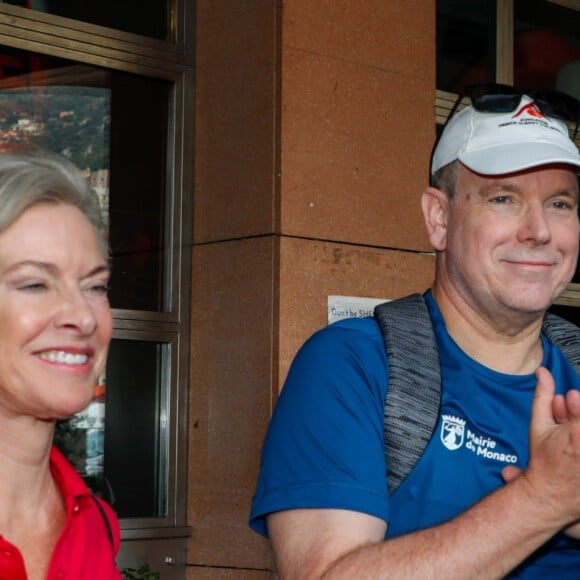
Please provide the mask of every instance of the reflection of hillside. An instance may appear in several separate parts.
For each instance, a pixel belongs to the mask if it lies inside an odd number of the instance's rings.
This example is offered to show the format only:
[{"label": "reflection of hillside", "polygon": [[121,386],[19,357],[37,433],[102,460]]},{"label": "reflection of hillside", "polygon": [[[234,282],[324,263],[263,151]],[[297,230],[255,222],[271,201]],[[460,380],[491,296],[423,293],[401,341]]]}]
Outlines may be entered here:
[{"label": "reflection of hillside", "polygon": [[5,127],[2,119],[0,119],[0,152],[6,153],[38,146],[40,146],[40,142],[44,133],[45,129],[44,123],[24,118],[9,126]]},{"label": "reflection of hillside", "polygon": [[26,107],[22,103],[12,100],[8,100],[2,99],[0,102],[0,123],[3,123],[7,119],[14,116],[19,116],[26,113]]},{"label": "reflection of hillside", "polygon": [[13,79],[10,88],[6,88],[4,82],[0,83],[0,151],[11,151],[24,148],[39,147],[65,155],[82,168],[92,171],[109,168],[110,110],[110,89],[98,86],[73,85],[69,84],[74,77],[68,74],[64,85],[51,84],[58,78],[64,80],[62,71],[58,70],[56,76],[43,75],[36,80],[43,81],[52,80],[47,85],[16,87]]},{"label": "reflection of hillside", "polygon": [[110,123],[110,76],[108,72],[80,65],[38,71],[28,74],[0,79],[0,154],[35,148],[41,148],[59,153],[69,158],[81,168],[97,194],[104,217],[108,222]]}]

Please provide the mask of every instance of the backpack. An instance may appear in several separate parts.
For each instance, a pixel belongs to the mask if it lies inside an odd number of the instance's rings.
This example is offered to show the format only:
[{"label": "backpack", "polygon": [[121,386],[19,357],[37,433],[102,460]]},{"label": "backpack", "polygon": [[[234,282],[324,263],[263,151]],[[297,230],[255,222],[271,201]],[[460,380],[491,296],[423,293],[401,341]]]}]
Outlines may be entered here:
[{"label": "backpack", "polygon": [[[391,496],[417,463],[433,434],[439,419],[441,400],[441,382],[439,358],[431,319],[422,294],[414,294],[375,306],[374,315],[382,332],[388,356],[389,376],[384,415],[384,435],[385,455],[388,459],[388,491]],[[545,313],[542,331],[551,342],[561,349],[580,377],[580,329],[569,321],[550,313]]]}]

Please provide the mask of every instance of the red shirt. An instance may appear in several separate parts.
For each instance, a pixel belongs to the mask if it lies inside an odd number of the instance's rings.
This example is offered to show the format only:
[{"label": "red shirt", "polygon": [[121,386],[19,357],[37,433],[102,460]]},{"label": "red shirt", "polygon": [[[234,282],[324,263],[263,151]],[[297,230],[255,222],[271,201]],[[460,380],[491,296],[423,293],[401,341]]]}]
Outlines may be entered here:
[{"label": "red shirt", "polygon": [[[66,512],[66,522],[55,545],[50,562],[47,580],[116,580],[122,578],[114,562],[119,547],[120,534],[118,521],[112,509],[104,502],[100,502],[108,518],[113,538],[113,547],[110,542],[105,521],[84,481],[57,449],[53,447],[50,458],[50,466],[51,472],[61,491],[64,499]],[[23,559],[18,549],[0,536],[0,580],[27,580]]]}]

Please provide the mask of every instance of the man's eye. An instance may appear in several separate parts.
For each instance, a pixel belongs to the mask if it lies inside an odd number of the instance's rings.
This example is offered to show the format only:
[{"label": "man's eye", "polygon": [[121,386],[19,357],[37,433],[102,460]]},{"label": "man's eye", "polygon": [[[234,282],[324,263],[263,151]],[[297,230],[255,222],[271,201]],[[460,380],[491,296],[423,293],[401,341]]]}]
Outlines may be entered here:
[{"label": "man's eye", "polygon": [[504,195],[499,195],[494,197],[489,200],[493,203],[502,204],[508,203],[510,200],[509,196]]},{"label": "man's eye", "polygon": [[557,209],[562,209],[567,210],[572,208],[571,204],[563,200],[557,200],[553,202],[553,206]]}]

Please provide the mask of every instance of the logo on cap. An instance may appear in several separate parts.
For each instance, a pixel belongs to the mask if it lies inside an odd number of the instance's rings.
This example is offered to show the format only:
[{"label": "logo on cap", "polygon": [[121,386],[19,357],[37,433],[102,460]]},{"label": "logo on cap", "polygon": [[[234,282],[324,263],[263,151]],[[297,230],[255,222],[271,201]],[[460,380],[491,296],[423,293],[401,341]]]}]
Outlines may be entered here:
[{"label": "logo on cap", "polygon": [[544,116],[543,114],[534,102],[529,102],[531,103],[526,104],[522,107],[514,114],[512,118],[515,118],[525,113],[533,117],[539,118],[543,118]]}]

